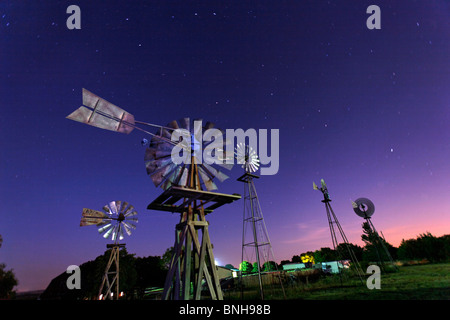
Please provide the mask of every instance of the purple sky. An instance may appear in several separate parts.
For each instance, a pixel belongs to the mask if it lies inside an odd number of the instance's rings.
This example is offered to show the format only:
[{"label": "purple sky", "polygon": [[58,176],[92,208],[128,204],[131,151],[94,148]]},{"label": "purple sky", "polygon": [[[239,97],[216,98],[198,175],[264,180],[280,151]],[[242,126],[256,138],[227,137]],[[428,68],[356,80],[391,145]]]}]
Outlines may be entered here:
[{"label": "purple sky", "polygon": [[[81,105],[81,89],[85,88],[128,111],[139,120],[164,125],[172,120],[187,117],[211,121],[221,128],[280,129],[280,168],[276,175],[262,177],[255,182],[277,262],[307,251],[332,246],[321,194],[311,188],[324,177],[329,189],[333,208],[350,241],[360,245],[362,219],[354,214],[350,201],[360,197],[369,197],[377,206],[372,222],[394,246],[427,231],[437,236],[448,234],[450,225],[449,170],[450,146],[449,29],[450,7],[447,1],[286,1],[249,1],[195,2],[139,1],[77,2],[81,9],[81,30],[68,30],[66,8],[73,3],[65,1],[18,2],[5,0],[0,5],[0,161],[1,236],[0,262],[13,269],[19,281],[18,291],[44,289],[51,279],[73,264],[81,264],[102,254],[108,242],[99,236],[95,227],[78,227],[82,208],[100,209],[111,200],[126,200],[136,207],[140,218],[137,230],[125,241],[128,251],[138,256],[161,255],[173,244],[178,215],[146,210],[147,205],[161,193],[146,175],[141,140],[149,137],[137,131],[125,135],[90,127],[64,118]],[[215,256],[220,264],[240,264],[243,202],[239,201],[217,210],[208,217]],[[230,179],[218,184],[220,193],[243,193],[243,184],[236,181],[243,169],[236,165],[229,173]],[[368,30],[366,9],[371,3],[381,7],[381,30]]]}]

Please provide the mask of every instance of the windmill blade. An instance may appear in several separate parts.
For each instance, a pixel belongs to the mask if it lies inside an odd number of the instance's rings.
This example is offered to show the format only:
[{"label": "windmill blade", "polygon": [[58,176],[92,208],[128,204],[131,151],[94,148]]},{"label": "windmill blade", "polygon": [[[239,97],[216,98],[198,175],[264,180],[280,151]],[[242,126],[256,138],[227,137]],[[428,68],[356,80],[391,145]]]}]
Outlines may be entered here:
[{"label": "windmill blade", "polygon": [[116,201],[116,205],[118,212],[119,215],[124,213],[127,209],[129,205],[129,203],[125,201]]},{"label": "windmill blade", "polygon": [[124,216],[127,217],[132,216],[137,214],[138,213],[134,210],[134,206],[130,205],[124,212]]},{"label": "windmill blade", "polygon": [[129,237],[131,234],[131,230],[130,226],[126,223],[124,223],[126,222],[122,223],[123,229],[125,229],[125,231]]},{"label": "windmill blade", "polygon": [[234,164],[222,163],[217,163],[217,165],[228,170],[231,170],[233,168]]},{"label": "windmill blade", "polygon": [[172,163],[172,159],[170,157],[166,157],[168,158],[155,160],[145,161],[145,167],[148,175],[150,175],[157,171],[162,169],[163,168],[164,168]]},{"label": "windmill blade", "polygon": [[316,182],[313,182],[313,189],[315,190],[319,190],[318,186],[314,183]]},{"label": "windmill blade", "polygon": [[250,172],[255,172],[257,171],[259,166],[254,163],[248,163],[247,166],[247,171]]},{"label": "windmill blade", "polygon": [[189,172],[188,168],[184,167],[183,167],[181,175],[179,181],[178,180],[178,185],[182,186],[186,186],[188,181]]},{"label": "windmill blade", "polygon": [[170,183],[177,185],[179,184],[179,181],[183,172],[184,167],[179,166],[168,176],[166,181],[170,181]]},{"label": "windmill blade", "polygon": [[122,240],[124,237],[123,229],[123,225],[121,222],[118,226],[118,232],[119,240]]},{"label": "windmill blade", "polygon": [[122,203],[122,207],[120,211],[121,214],[124,214],[127,210],[129,206],[129,203],[124,201]]},{"label": "windmill blade", "polygon": [[214,123],[213,123],[209,121],[207,121],[204,127],[204,130],[206,130],[214,128]]},{"label": "windmill blade", "polygon": [[324,180],[325,179],[321,179],[321,184],[323,188],[327,188],[326,184]]},{"label": "windmill blade", "polygon": [[[131,229],[136,229],[136,225],[134,223],[138,223],[137,222],[137,218],[133,219],[132,219],[122,222],[123,226],[130,230],[131,233]],[[133,223],[131,221],[135,222]]]},{"label": "windmill blade", "polygon": [[109,223],[103,226],[98,229],[98,232],[101,234],[108,231],[109,230],[113,228],[112,223]]},{"label": "windmill blade", "polygon": [[211,178],[203,168],[202,166],[199,166],[198,169],[199,174],[204,184],[208,191],[215,190],[217,190],[217,186],[216,185],[212,180]]},{"label": "windmill blade", "polygon": [[230,177],[228,176],[219,170],[218,170],[210,165],[203,163],[202,165],[204,168],[205,169],[210,172],[212,176],[217,178],[221,183]]},{"label": "windmill blade", "polygon": [[119,215],[121,210],[122,205],[122,201],[118,200],[120,201],[114,201],[116,210],[116,214]]},{"label": "windmill blade", "polygon": [[66,118],[100,128],[127,134],[129,134],[134,128],[135,123],[134,116],[120,108],[83,88],[82,92],[83,100],[83,105],[66,117]]},{"label": "windmill blade", "polygon": [[134,216],[137,216],[137,211],[134,210],[129,212],[125,215],[125,219],[128,221],[136,221],[137,223],[137,217]]},{"label": "windmill blade", "polygon": [[111,217],[112,213],[109,207],[107,206],[109,205],[104,205],[102,209],[103,209],[109,217],[110,215]]},{"label": "windmill blade", "polygon": [[167,179],[161,184],[161,188],[164,190],[167,190],[169,188],[173,185],[175,184],[173,183],[168,179]]},{"label": "windmill blade", "polygon": [[251,148],[250,147],[248,154],[248,158],[247,160],[248,164],[248,168],[250,172],[254,172],[258,170],[259,166],[259,160],[256,151]]},{"label": "windmill blade", "polygon": [[156,187],[160,186],[161,184],[167,177],[172,171],[176,169],[177,165],[171,162],[167,165],[163,167],[156,171],[150,176],[153,182]]},{"label": "windmill blade", "polygon": [[172,144],[171,140],[167,140],[167,138],[162,137],[158,131],[157,135],[154,135],[150,142],[149,148],[154,148],[161,151],[164,150],[171,150],[173,144]]},{"label": "windmill blade", "polygon": [[178,120],[178,122],[179,128],[186,129],[188,131],[190,131],[190,118],[185,118]]},{"label": "windmill blade", "polygon": [[112,240],[116,240],[114,238],[116,233],[117,225],[116,225],[114,226],[113,226],[105,232],[103,236],[105,239],[109,238],[112,233]]},{"label": "windmill blade", "polygon": [[117,202],[113,201],[109,203],[110,212],[114,215],[118,215],[117,206],[116,208],[116,203]]},{"label": "windmill blade", "polygon": [[164,168],[172,163],[172,161],[170,157],[169,158],[156,160],[148,161],[145,162],[146,170],[147,174],[150,175]]},{"label": "windmill blade", "polygon": [[137,227],[130,222],[138,223],[136,222],[138,222],[138,218],[134,216],[129,218],[128,218],[124,221],[127,223],[134,226],[135,229]]}]

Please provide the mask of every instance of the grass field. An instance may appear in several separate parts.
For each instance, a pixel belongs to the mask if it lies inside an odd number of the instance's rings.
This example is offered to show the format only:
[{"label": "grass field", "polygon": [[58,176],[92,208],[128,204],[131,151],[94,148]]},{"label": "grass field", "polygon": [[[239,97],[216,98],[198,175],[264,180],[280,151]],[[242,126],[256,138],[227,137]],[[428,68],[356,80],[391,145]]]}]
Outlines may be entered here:
[{"label": "grass field", "polygon": [[[321,278],[315,281],[306,283],[297,283],[290,285],[285,285],[286,299],[291,300],[297,299],[308,300],[424,300],[450,300],[450,263],[443,264],[430,264],[407,266],[400,266],[397,272],[385,273],[381,274],[381,289],[368,289],[366,285],[366,280],[369,275],[366,275],[363,282],[358,278],[353,278],[347,277],[341,282],[340,277],[336,275]],[[279,289],[265,288],[265,299],[284,299],[282,292]],[[255,298],[259,295],[257,290],[244,292],[244,299],[250,299]],[[225,295],[225,299],[239,299],[236,292],[236,295],[229,294]]]}]

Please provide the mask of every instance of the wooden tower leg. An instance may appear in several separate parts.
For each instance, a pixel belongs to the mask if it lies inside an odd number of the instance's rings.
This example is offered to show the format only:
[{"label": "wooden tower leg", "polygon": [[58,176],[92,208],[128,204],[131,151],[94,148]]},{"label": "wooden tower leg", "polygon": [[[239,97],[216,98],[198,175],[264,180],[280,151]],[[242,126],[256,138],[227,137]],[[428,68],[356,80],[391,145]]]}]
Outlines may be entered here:
[{"label": "wooden tower leg", "polygon": [[[104,299],[118,299],[119,295],[119,245],[113,245],[109,259],[103,277],[98,296],[104,293]],[[112,288],[115,286],[115,297],[111,297],[111,293],[114,292]],[[115,270],[111,271],[111,269],[113,262],[115,266]],[[106,292],[103,291],[105,287]],[[110,282],[110,276],[112,277]]]},{"label": "wooden tower leg", "polygon": [[[177,235],[172,258],[167,276],[163,293],[163,299],[186,300],[193,299],[197,300],[201,299],[202,282],[205,281],[208,289],[213,300],[222,300],[223,296],[216,267],[208,230],[208,223],[205,219],[202,207],[197,215],[192,208],[186,214],[183,214],[186,218],[179,223],[176,228]],[[191,297],[191,282],[193,290]]]}]

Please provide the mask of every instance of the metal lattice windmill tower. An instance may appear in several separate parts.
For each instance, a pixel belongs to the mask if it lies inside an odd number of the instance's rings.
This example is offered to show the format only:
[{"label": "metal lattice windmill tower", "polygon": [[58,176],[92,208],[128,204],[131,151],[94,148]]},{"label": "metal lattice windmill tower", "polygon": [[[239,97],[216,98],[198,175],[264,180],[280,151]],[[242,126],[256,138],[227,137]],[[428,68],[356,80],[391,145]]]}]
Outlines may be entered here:
[{"label": "metal lattice windmill tower", "polygon": [[[275,262],[275,258],[263,216],[254,181],[260,177],[252,173],[257,171],[259,167],[259,160],[256,151],[247,145],[239,144],[236,149],[236,155],[237,163],[241,164],[245,171],[244,175],[238,178],[239,181],[244,183],[244,207],[243,224],[242,247],[242,255],[241,259],[242,263],[246,259],[252,260],[251,256],[256,259],[258,279],[261,299],[264,299],[264,292],[261,266],[264,266],[271,261]],[[284,290],[280,275],[278,272],[278,278],[284,296]],[[277,269],[276,262],[274,267]],[[241,281],[242,279],[242,271],[241,273]]]},{"label": "metal lattice windmill tower", "polygon": [[359,198],[352,203],[352,206],[356,214],[360,217],[365,219],[371,231],[371,233],[374,237],[375,243],[374,243],[379,262],[382,269],[384,265],[384,260],[380,251],[383,250],[385,253],[387,258],[395,268],[397,268],[395,265],[393,260],[385,244],[385,240],[380,237],[373,224],[370,217],[374,214],[375,207],[372,201],[366,198]]},{"label": "metal lattice windmill tower", "polygon": [[108,244],[107,248],[112,250],[104,273],[98,295],[99,299],[119,299],[119,276],[120,266],[119,262],[120,248],[125,247],[125,243],[119,243],[124,237],[124,230],[127,235],[131,235],[132,229],[136,229],[137,217],[137,213],[132,205],[122,201],[113,201],[103,207],[104,212],[90,209],[84,208],[82,212],[82,217],[80,222],[80,226],[85,226],[96,225],[100,234],[106,239],[110,238],[114,244]]},{"label": "metal lattice windmill tower", "polygon": [[[320,189],[313,181],[313,189],[321,191],[324,197],[322,201],[325,205],[330,232],[333,246],[333,250],[337,251],[342,261],[343,253],[337,250],[340,243],[338,241],[338,232],[342,241],[343,245],[345,246],[348,253],[355,268],[354,268],[362,283],[363,283],[363,273],[360,265],[358,260],[355,255],[350,245],[343,229],[341,225],[330,204],[331,200],[328,191],[325,181],[321,178],[321,185]],[[341,274],[341,271],[338,265],[339,274]],[[337,228],[337,232],[336,232],[335,226]]]},{"label": "metal lattice windmill tower", "polygon": [[[205,216],[222,205],[241,199],[240,195],[231,195],[212,192],[217,189],[213,179],[225,180],[229,177],[211,164],[215,164],[230,170],[233,165],[228,163],[224,145],[217,147],[218,142],[215,140],[216,152],[207,159],[202,159],[203,150],[212,144],[211,140],[203,141],[205,131],[215,126],[209,121],[203,127],[201,119],[192,124],[188,118],[170,122],[166,127],[135,120],[133,115],[84,89],[83,90],[83,105],[71,114],[67,118],[97,127],[127,134],[136,129],[151,135],[152,138],[146,150],[144,159],[147,172],[155,186],[163,188],[164,192],[148,205],[147,209],[180,213],[180,219],[175,229],[175,237],[174,250],[164,288],[163,299],[201,299],[203,281],[212,299],[223,299],[209,235],[209,224]],[[174,162],[172,156],[175,146],[177,152],[183,154],[181,163]],[[140,127],[138,125],[158,128],[154,133]],[[174,133],[178,139],[172,140]],[[210,165],[207,160],[213,160]]]}]

